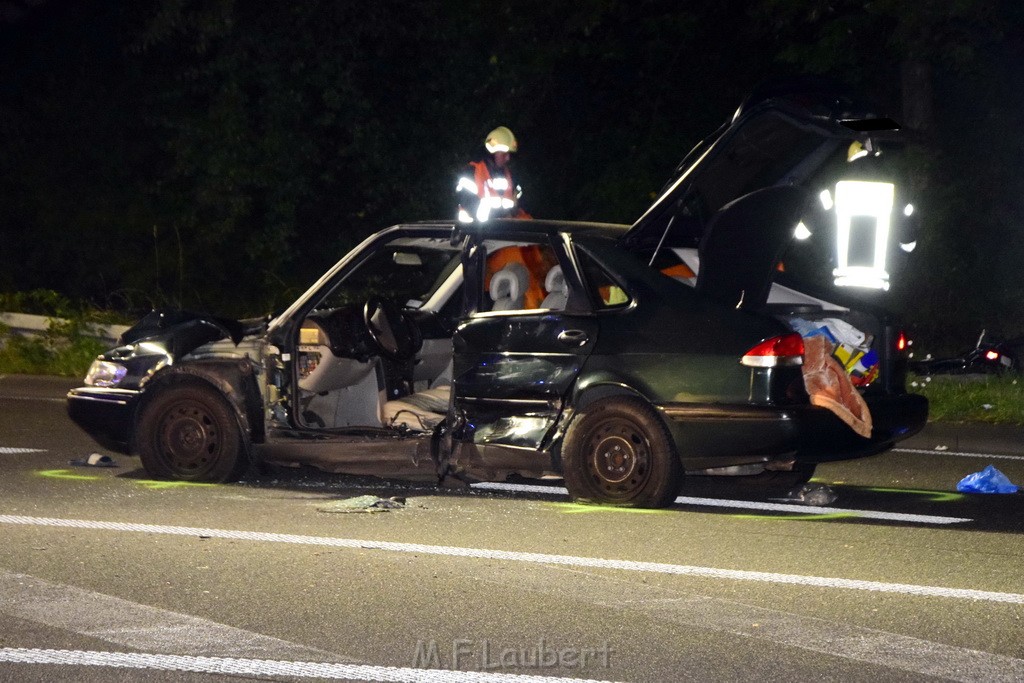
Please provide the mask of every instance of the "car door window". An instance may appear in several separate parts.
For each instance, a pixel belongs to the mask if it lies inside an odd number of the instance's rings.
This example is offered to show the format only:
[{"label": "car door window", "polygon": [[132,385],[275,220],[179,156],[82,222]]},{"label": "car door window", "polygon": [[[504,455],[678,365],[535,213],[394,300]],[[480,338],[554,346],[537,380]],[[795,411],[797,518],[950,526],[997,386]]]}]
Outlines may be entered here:
[{"label": "car door window", "polygon": [[347,304],[362,303],[372,297],[392,302],[402,307],[414,309],[420,308],[452,274],[459,264],[459,251],[444,240],[425,238],[412,238],[402,237],[382,246],[373,252],[346,277],[341,285],[335,288],[318,307],[333,309]]},{"label": "car door window", "polygon": [[484,245],[487,252],[481,300],[483,311],[523,311],[547,308],[559,309],[564,308],[566,288],[564,277],[558,278],[561,267],[550,244],[534,242],[491,242]]}]

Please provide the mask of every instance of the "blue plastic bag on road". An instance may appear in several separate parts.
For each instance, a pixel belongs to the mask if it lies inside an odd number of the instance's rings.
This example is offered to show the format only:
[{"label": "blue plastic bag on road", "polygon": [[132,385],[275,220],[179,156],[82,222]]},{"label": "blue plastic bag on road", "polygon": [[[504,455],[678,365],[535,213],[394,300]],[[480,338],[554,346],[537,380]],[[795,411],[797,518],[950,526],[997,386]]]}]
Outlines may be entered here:
[{"label": "blue plastic bag on road", "polygon": [[984,470],[965,476],[957,485],[957,491],[964,493],[1018,493],[1019,487],[1011,483],[1005,475],[993,466],[989,465]]}]

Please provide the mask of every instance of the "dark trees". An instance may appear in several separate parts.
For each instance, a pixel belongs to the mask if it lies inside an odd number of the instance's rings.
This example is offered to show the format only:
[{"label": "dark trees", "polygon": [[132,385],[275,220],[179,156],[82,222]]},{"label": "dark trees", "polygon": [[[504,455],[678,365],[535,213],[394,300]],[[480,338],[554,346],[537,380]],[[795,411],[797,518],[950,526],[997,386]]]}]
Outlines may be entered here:
[{"label": "dark trees", "polygon": [[[519,1],[245,2],[241,0],[149,0],[117,4],[98,0],[50,0],[17,4],[18,12],[0,14],[0,45],[7,68],[0,77],[0,289],[47,287],[115,306],[181,305],[254,315],[284,303],[362,236],[393,221],[451,217],[453,176],[495,124],[509,125],[520,139],[519,168],[534,215],[629,222],[641,213],[687,149],[729,116],[746,93],[764,77],[801,72],[830,75],[860,87],[915,132],[914,176],[925,228],[920,247],[893,296],[937,304],[909,309],[920,326],[950,327],[952,317],[972,332],[1005,311],[1020,311],[1021,191],[1018,173],[1022,45],[1015,31],[1023,12],[1010,0],[971,0],[909,4],[895,0],[780,0],[696,2],[593,0],[571,3]],[[1024,321],[1002,315],[1008,331],[1023,331]]]}]

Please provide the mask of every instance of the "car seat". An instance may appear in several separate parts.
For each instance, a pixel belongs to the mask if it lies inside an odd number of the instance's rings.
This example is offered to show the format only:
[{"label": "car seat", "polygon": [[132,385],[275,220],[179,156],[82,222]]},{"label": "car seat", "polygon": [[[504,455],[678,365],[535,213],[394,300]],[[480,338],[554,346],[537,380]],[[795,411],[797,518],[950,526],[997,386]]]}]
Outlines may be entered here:
[{"label": "car seat", "polygon": [[384,402],[381,408],[381,420],[386,427],[402,427],[415,431],[430,431],[445,419],[448,410],[451,393],[453,362],[449,362],[439,376],[433,380],[431,388],[398,398]]},{"label": "car seat", "polygon": [[541,308],[557,310],[561,310],[565,308],[568,297],[568,289],[561,266],[556,265],[549,270],[545,278],[544,287],[548,293],[541,305]]},{"label": "car seat", "polygon": [[436,387],[422,391],[397,399],[385,402],[382,408],[382,421],[385,426],[392,427],[403,427],[416,431],[430,431],[445,419],[448,409],[451,392],[450,385]]},{"label": "car seat", "polygon": [[516,262],[510,262],[492,276],[489,289],[489,294],[493,302],[492,311],[516,310],[522,308],[525,294],[530,282],[529,273],[523,264]]}]

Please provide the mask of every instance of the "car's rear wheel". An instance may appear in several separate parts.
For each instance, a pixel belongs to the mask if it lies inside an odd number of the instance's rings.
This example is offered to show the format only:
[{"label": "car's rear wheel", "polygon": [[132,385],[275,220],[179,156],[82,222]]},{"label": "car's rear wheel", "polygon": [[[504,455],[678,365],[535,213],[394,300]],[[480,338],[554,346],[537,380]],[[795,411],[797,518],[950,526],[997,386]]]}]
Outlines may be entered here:
[{"label": "car's rear wheel", "polygon": [[200,482],[224,482],[236,480],[247,466],[247,459],[243,451],[240,432],[230,406],[214,389],[195,384],[185,384],[164,389],[145,407],[138,426],[137,440],[141,461],[147,472],[154,477]]},{"label": "car's rear wheel", "polygon": [[590,404],[577,415],[566,435],[562,450],[565,482],[571,496],[580,501],[648,508],[664,507],[671,503],[679,492],[683,474],[682,467],[663,422],[651,406],[641,399],[630,397],[613,397]]}]

